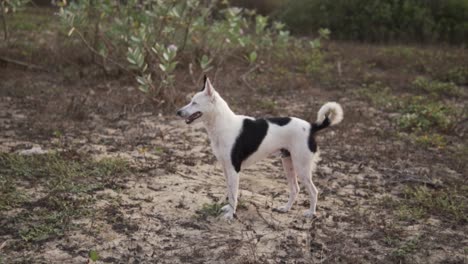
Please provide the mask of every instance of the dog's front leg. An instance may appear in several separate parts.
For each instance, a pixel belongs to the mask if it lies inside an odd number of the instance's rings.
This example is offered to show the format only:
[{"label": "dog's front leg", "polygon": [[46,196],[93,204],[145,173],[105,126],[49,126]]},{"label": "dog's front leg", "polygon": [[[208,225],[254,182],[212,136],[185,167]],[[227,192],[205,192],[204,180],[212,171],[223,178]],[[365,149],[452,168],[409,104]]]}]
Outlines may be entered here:
[{"label": "dog's front leg", "polygon": [[239,175],[232,166],[233,165],[228,164],[230,165],[224,165],[223,168],[226,180],[227,187],[227,191],[228,199],[229,203],[226,205],[222,207],[222,210],[226,213],[222,216],[227,220],[232,220],[236,211],[237,203],[238,203],[237,196],[238,198],[239,179]]}]

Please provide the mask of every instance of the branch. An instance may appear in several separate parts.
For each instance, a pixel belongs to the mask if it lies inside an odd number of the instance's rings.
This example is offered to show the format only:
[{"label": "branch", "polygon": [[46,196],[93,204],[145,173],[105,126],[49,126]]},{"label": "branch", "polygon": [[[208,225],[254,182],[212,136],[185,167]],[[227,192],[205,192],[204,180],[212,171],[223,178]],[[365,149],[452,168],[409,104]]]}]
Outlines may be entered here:
[{"label": "branch", "polygon": [[1,1],[1,7],[0,12],[1,12],[3,28],[4,32],[4,37],[5,41],[8,41],[8,30],[5,15],[5,2],[3,1]]},{"label": "branch", "polygon": [[80,38],[90,51],[108,61],[115,65],[124,71],[135,76],[135,74],[127,69],[127,68],[123,66],[117,62],[111,59],[106,57],[93,48],[86,40],[81,32],[75,28],[74,32],[76,32]]},{"label": "branch", "polygon": [[254,90],[252,86],[248,83],[247,79],[246,79],[248,75],[255,71],[255,70],[259,68],[259,67],[260,66],[256,65],[253,67],[245,73],[242,76],[241,74],[241,78],[244,83],[250,90]]},{"label": "branch", "polygon": [[2,61],[8,63],[14,64],[25,67],[29,69],[38,70],[48,72],[50,72],[50,70],[37,65],[24,62],[8,58],[4,57],[0,57],[0,61]]}]

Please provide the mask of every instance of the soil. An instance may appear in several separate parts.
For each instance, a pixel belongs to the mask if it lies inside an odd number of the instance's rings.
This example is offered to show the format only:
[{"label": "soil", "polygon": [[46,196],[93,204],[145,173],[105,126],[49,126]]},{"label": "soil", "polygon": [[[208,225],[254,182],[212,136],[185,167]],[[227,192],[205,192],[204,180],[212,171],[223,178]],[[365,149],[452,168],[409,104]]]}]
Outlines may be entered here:
[{"label": "soil", "polygon": [[[258,116],[296,116],[312,121],[321,105],[328,101],[337,101],[344,107],[345,122],[320,134],[317,139],[322,158],[312,179],[319,190],[317,217],[308,220],[301,215],[309,207],[304,188],[290,213],[282,214],[271,210],[287,201],[287,185],[279,157],[271,157],[242,172],[240,183],[240,206],[235,220],[229,223],[218,217],[199,214],[204,205],[225,201],[224,176],[211,151],[206,133],[200,125],[189,126],[175,116],[176,105],[162,110],[148,102],[131,81],[115,78],[98,78],[69,81],[50,73],[29,70],[13,65],[3,65],[0,69],[2,75],[0,85],[0,152],[19,152],[33,148],[48,151],[72,149],[96,159],[118,157],[130,161],[133,170],[118,189],[106,188],[94,193],[96,215],[75,220],[76,226],[63,235],[47,241],[28,243],[5,231],[0,237],[0,255],[5,263],[25,262],[44,263],[87,263],[90,250],[98,252],[101,263],[468,263],[468,230],[465,222],[453,222],[437,214],[410,221],[401,220],[395,208],[384,203],[390,198],[401,201],[405,188],[423,185],[433,188],[455,181],[466,185],[466,168],[441,150],[411,144],[404,138],[394,136],[395,126],[391,114],[375,108],[345,89],[326,89],[300,77],[291,76],[276,83],[268,70],[256,71],[251,87],[270,82],[271,92],[253,91],[237,78],[246,68],[221,69],[213,84],[237,113]],[[181,92],[188,95],[198,89],[181,76]]]}]

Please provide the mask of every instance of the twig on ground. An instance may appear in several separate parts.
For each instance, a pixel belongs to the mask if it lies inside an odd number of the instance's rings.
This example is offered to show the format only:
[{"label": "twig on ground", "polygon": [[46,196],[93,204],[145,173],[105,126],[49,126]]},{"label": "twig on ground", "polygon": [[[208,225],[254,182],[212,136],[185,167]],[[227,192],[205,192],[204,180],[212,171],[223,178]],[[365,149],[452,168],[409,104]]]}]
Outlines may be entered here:
[{"label": "twig on ground", "polygon": [[198,179],[188,176],[180,172],[177,172],[177,174],[181,176],[183,178],[189,179],[192,180],[198,180]]},{"label": "twig on ground", "polygon": [[21,61],[16,60],[4,57],[0,57],[0,61],[2,61],[8,63],[14,64],[28,68],[28,69],[37,70],[48,72],[50,72],[50,70],[34,64],[28,63]]},{"label": "twig on ground", "polygon": [[7,243],[9,240],[5,240],[0,246],[0,250],[5,247]]},{"label": "twig on ground", "polygon": [[392,183],[398,183],[407,182],[418,183],[422,184],[427,185],[433,188],[440,188],[444,186],[441,184],[426,180],[416,178],[412,177],[409,177],[395,181],[392,181]]},{"label": "twig on ground", "polygon": [[269,227],[275,230],[279,230],[279,227],[274,223],[267,220],[260,212],[258,205],[251,201],[250,200],[250,204],[252,204],[255,208],[257,213],[260,217],[267,225]]}]

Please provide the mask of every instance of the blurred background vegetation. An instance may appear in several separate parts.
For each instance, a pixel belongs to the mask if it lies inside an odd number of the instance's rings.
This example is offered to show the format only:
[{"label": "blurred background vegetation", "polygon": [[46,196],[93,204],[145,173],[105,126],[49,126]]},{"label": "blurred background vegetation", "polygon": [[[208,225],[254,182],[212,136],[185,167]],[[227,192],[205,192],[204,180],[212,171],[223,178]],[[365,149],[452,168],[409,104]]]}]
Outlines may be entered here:
[{"label": "blurred background vegetation", "polygon": [[378,42],[398,41],[413,42],[421,42],[425,43],[439,41],[462,44],[468,42],[468,1],[464,0],[340,0],[333,1],[321,0],[295,0],[293,1],[285,1],[283,8],[275,12],[277,16],[289,26],[293,32],[302,33],[310,33],[321,27],[329,28],[333,33],[334,38],[339,39]]},{"label": "blurred background vegetation", "polygon": [[[319,104],[326,100],[338,100],[346,109],[346,119],[332,141],[346,143],[324,145],[343,156],[333,158],[366,165],[382,170],[385,175],[394,175],[396,161],[406,160],[397,168],[406,178],[414,167],[417,176],[424,172],[422,183],[427,184],[426,174],[441,174],[428,188],[410,188],[399,193],[397,199],[374,203],[374,211],[389,210],[389,215],[404,219],[400,227],[409,227],[436,215],[444,228],[465,227],[468,220],[466,177],[468,169],[468,0],[235,0],[227,1],[187,0],[0,0],[0,97],[5,103],[0,105],[0,118],[7,118],[5,135],[13,130],[27,140],[45,140],[52,149],[76,149],[75,138],[83,132],[104,130],[103,125],[123,131],[142,130],[141,136],[130,136],[125,146],[108,139],[90,139],[84,143],[100,142],[116,152],[126,148],[145,154],[161,156],[173,154],[144,137],[144,127],[132,115],[169,113],[172,120],[175,108],[187,103],[187,94],[198,91],[204,74],[208,75],[236,112],[257,116],[297,115],[312,120]],[[106,185],[118,185],[119,179],[109,181],[106,177],[112,174],[126,175],[128,165],[119,159],[97,163],[84,157],[67,154],[48,155],[41,158],[22,158],[11,154],[0,155],[0,210],[17,209],[34,198],[25,196],[16,186],[22,181],[29,181],[50,191],[42,209],[22,216],[22,222],[11,216],[10,233],[21,241],[32,243],[62,236],[86,208],[88,196]],[[403,262],[413,255],[414,241],[399,237],[392,224],[379,231],[378,252],[382,258],[396,258],[388,263]],[[464,247],[456,239],[434,240],[425,238],[420,241],[432,241],[433,245],[422,245],[420,255],[446,244],[454,248]],[[334,239],[338,249],[355,244],[354,232],[351,240]],[[369,225],[356,214],[356,223],[364,223],[363,229],[375,233],[377,224]],[[180,161],[162,159],[171,174]],[[367,182],[372,194],[386,194],[388,186],[377,190]],[[461,177],[446,177],[449,169],[460,173]],[[80,203],[70,203],[69,193],[75,194]],[[204,206],[201,210],[217,213],[218,209]],[[388,185],[397,182],[389,178],[382,181]],[[79,179],[97,183],[90,187]],[[427,229],[428,238],[434,231]]]},{"label": "blurred background vegetation", "polygon": [[[468,42],[468,0],[338,0],[334,1],[322,0],[232,0],[230,1],[201,1],[207,3],[228,2],[233,6],[244,7],[256,11],[260,14],[270,16],[287,24],[289,30],[294,33],[305,34],[315,33],[319,28],[328,28],[334,33],[333,39],[341,39],[376,42],[393,41],[418,42],[431,42],[440,41],[458,44],[462,44]],[[12,7],[26,4],[29,0],[2,0],[3,5]],[[46,6],[56,2],[60,5],[61,1],[39,0],[33,0],[34,5]],[[93,5],[112,1],[94,1],[69,1],[77,3],[89,2]],[[168,3],[172,1],[162,1]]]},{"label": "blurred background vegetation", "polygon": [[422,43],[445,42],[456,44],[465,44],[468,40],[468,1],[464,0],[338,0],[334,1],[322,0],[260,0],[256,1],[242,0],[232,0],[232,4],[257,10],[261,14],[270,15],[284,22],[293,33],[304,34],[316,33],[319,28],[329,28],[333,34],[333,39],[352,40],[374,42],[415,42]]}]

